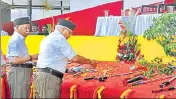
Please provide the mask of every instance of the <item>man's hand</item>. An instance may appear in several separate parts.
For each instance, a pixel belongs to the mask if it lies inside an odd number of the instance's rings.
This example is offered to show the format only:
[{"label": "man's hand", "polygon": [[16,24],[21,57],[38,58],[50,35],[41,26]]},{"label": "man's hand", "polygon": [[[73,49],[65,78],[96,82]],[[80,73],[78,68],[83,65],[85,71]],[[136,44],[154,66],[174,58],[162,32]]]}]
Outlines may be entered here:
[{"label": "man's hand", "polygon": [[66,73],[73,74],[76,72],[72,71],[72,69],[67,69]]},{"label": "man's hand", "polygon": [[90,60],[90,65],[92,65],[94,69],[95,67],[96,69],[97,63],[98,65],[98,62],[94,60]]},{"label": "man's hand", "polygon": [[33,63],[37,63],[37,60],[32,60]]},{"label": "man's hand", "polygon": [[37,60],[38,58],[38,54],[33,54],[35,55],[30,55],[32,59],[33,60]]},{"label": "man's hand", "polygon": [[13,57],[13,59],[12,63],[15,64],[23,64],[24,63],[32,60],[32,57],[30,56],[26,56],[28,57]]}]

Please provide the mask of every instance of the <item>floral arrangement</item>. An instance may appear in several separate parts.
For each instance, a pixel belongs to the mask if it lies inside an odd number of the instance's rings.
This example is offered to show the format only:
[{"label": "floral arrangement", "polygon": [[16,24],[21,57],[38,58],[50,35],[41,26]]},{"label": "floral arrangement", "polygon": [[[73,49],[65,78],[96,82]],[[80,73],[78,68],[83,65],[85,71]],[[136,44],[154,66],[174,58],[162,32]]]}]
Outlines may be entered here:
[{"label": "floral arrangement", "polygon": [[131,35],[133,34],[129,31],[127,31],[123,24],[120,22],[118,23],[122,25],[120,25],[122,29],[119,40],[118,39],[118,44],[117,55],[116,59],[120,61],[127,62],[135,62],[136,58],[139,56],[140,52],[139,48],[140,46],[141,45],[137,44],[138,40],[136,35]]}]

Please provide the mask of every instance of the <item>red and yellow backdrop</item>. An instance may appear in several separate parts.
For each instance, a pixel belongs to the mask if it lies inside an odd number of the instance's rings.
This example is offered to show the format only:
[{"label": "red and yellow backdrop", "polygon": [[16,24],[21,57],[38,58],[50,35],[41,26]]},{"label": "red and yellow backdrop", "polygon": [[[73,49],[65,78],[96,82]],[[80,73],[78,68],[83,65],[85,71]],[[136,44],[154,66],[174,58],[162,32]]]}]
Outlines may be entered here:
[{"label": "red and yellow backdrop", "polygon": [[[72,36],[68,41],[76,52],[79,54],[91,59],[94,59],[102,61],[115,61],[116,56],[117,52],[117,46],[119,37],[117,36],[102,37],[88,36]],[[173,57],[166,56],[162,47],[155,41],[149,41],[145,39],[141,36],[138,37],[139,42],[141,45],[141,53],[144,54],[146,60],[147,59],[149,61],[155,58],[156,57],[163,57],[164,61],[167,62],[173,59]],[[29,53],[31,54],[35,54],[39,52],[39,47],[41,40],[46,36],[28,36],[26,39],[26,41]],[[1,47],[3,54],[6,54],[7,52],[7,46],[10,36],[1,36]]]}]

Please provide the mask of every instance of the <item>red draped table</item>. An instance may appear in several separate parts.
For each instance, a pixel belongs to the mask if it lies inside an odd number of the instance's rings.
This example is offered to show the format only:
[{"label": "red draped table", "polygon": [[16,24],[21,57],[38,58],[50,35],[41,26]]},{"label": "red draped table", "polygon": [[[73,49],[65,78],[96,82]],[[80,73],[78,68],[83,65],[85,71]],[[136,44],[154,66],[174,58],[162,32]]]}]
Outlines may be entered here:
[{"label": "red draped table", "polygon": [[[159,92],[160,93],[152,93],[152,89],[158,89],[160,84],[165,81],[168,81],[169,79],[160,80],[156,81],[146,84],[135,86],[124,86],[124,80],[127,78],[131,77],[133,75],[128,75],[115,77],[111,77],[107,79],[103,82],[99,82],[98,80],[91,80],[85,81],[84,78],[89,77],[95,76],[99,76],[103,75],[104,71],[104,70],[108,70],[107,75],[125,73],[130,72],[130,65],[122,63],[112,62],[100,62],[97,66],[96,68],[97,72],[89,72],[80,74],[75,76],[72,74],[65,74],[62,85],[61,86],[61,98],[99,98],[125,98],[159,98],[163,97],[168,98],[176,98],[176,90]],[[164,77],[164,75],[157,75],[152,78],[148,78],[150,79],[154,79],[160,77]],[[70,68],[77,65],[77,64],[72,63],[74,64],[69,64],[68,67]],[[83,65],[83,67],[90,67],[90,65]],[[175,82],[174,81],[170,84],[174,86],[176,86],[174,84]],[[98,90],[100,91],[99,94],[97,94]]]}]

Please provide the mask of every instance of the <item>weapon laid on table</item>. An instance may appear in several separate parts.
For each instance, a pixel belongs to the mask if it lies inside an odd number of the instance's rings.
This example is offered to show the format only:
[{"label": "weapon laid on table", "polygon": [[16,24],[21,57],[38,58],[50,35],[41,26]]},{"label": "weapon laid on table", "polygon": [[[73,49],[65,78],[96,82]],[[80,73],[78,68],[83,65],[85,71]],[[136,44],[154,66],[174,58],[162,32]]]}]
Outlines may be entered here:
[{"label": "weapon laid on table", "polygon": [[131,83],[141,80],[145,80],[146,78],[142,75],[138,76],[137,76],[131,79],[127,80],[127,83]]},{"label": "weapon laid on table", "polygon": [[84,78],[84,80],[91,80],[96,79],[94,80],[98,79],[100,82],[103,78],[103,81],[108,78],[112,77],[121,76],[133,74],[139,72],[143,72],[141,71],[137,71],[135,72],[131,72],[125,73],[117,74],[106,76],[102,76],[98,77],[94,76],[92,77]]},{"label": "weapon laid on table", "polygon": [[170,87],[166,87],[158,89],[152,90],[152,93],[157,93],[163,91],[167,91],[176,89],[174,86],[168,86]]},{"label": "weapon laid on table", "polygon": [[96,72],[98,70],[94,69],[84,68],[80,65],[74,67],[70,70],[73,72],[74,72],[74,76],[78,75],[82,73],[89,72]]},{"label": "weapon laid on table", "polygon": [[107,72],[107,70],[106,70],[103,75],[102,77],[97,77],[93,76],[93,77],[84,78],[84,80],[88,80],[97,79],[101,82],[105,81],[108,77],[106,76]]},{"label": "weapon laid on table", "polygon": [[106,80],[107,78],[107,76],[106,75],[108,70],[106,70],[103,75],[104,76],[99,78],[99,82],[102,82]]},{"label": "weapon laid on table", "polygon": [[137,74],[139,75],[134,75],[134,77],[130,78],[125,78],[123,81],[123,86],[127,86],[129,84],[137,82],[143,80],[147,80],[147,78],[142,74]]},{"label": "weapon laid on table", "polygon": [[141,81],[132,83],[132,87],[133,86],[144,84],[155,82],[155,81],[167,79],[175,76],[176,75],[170,75],[172,76],[167,76],[162,78],[158,78],[151,80]]},{"label": "weapon laid on table", "polygon": [[169,80],[170,81],[163,82],[160,86],[160,88],[162,88],[169,85],[170,83],[176,79],[176,76],[174,76],[174,77]]},{"label": "weapon laid on table", "polygon": [[110,77],[122,76],[127,75],[134,74],[139,72],[143,72],[142,71],[141,69],[140,71],[130,72],[119,74],[110,75]]}]

